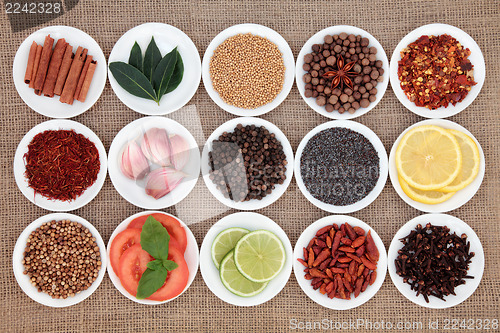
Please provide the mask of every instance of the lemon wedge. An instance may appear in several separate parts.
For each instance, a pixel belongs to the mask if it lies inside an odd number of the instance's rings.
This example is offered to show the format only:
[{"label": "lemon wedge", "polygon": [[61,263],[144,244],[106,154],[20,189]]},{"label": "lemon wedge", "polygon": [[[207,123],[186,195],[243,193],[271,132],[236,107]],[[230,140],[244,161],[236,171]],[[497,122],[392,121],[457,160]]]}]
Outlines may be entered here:
[{"label": "lemon wedge", "polygon": [[463,132],[451,129],[446,130],[453,134],[459,143],[462,155],[462,166],[461,171],[451,183],[443,188],[436,190],[438,191],[447,193],[459,191],[467,186],[475,179],[479,172],[480,158],[479,150],[473,139]]},{"label": "lemon wedge", "polygon": [[462,167],[462,155],[459,143],[453,134],[443,128],[433,125],[423,125],[411,129],[402,138],[397,148],[395,159],[398,173],[407,184],[415,189],[426,191],[431,191],[443,188],[452,183],[455,178],[460,174]]}]

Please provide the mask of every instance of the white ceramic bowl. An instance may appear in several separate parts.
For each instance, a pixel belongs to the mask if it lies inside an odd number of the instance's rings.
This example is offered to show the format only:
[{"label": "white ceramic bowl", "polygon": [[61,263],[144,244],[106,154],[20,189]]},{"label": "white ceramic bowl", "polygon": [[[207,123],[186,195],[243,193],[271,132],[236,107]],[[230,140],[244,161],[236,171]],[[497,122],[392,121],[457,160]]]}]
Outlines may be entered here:
[{"label": "white ceramic bowl", "polygon": [[[321,209],[333,213],[349,213],[357,211],[366,207],[376,199],[383,189],[387,180],[388,170],[388,160],[386,151],[381,141],[375,133],[366,126],[357,122],[348,120],[334,120],[319,125],[310,131],[301,141],[296,151],[294,168],[295,170],[295,177],[299,188],[303,194],[312,204]],[[337,206],[323,202],[313,197],[307,189],[301,176],[300,165],[301,157],[304,149],[310,139],[320,132],[335,127],[346,128],[357,132],[363,135],[371,142],[379,157],[379,178],[374,188],[362,199],[352,204],[343,206]]]},{"label": "white ceramic bowl", "polygon": [[[192,134],[183,126],[179,123],[169,118],[157,116],[140,118],[130,123],[120,130],[113,140],[109,152],[108,166],[110,178],[115,188],[124,199],[137,206],[146,209],[157,209],[166,208],[176,204],[185,198],[192,190],[196,184],[199,176],[200,164],[200,155],[198,146]],[[146,194],[145,189],[145,179],[138,181],[132,180],[124,176],[120,168],[121,154],[126,144],[130,141],[136,140],[140,146],[140,137],[149,129],[155,127],[166,129],[168,134],[176,134],[180,135],[188,142],[190,155],[189,161],[182,171],[187,174],[186,178],[173,190],[162,198],[156,199]],[[159,168],[158,165],[150,163],[151,170]]]},{"label": "white ceramic bowl", "polygon": [[[383,243],[378,234],[368,225],[359,219],[345,215],[334,215],[321,218],[310,225],[303,231],[296,244],[294,249],[293,264],[294,274],[301,288],[307,296],[320,305],[335,310],[348,310],[359,306],[365,303],[369,300],[377,293],[384,281],[387,270],[387,254]],[[376,270],[377,276],[374,284],[368,286],[367,289],[355,298],[352,294],[350,300],[345,300],[336,298],[331,299],[326,295],[321,294],[318,290],[314,290],[310,280],[305,280],[304,266],[296,259],[300,258],[303,259],[303,248],[305,248],[313,237],[315,237],[317,231],[323,227],[336,223],[339,226],[347,222],[352,226],[358,226],[364,229],[367,234],[370,229],[374,241],[379,251],[380,255]]]},{"label": "white ceramic bowl", "polygon": [[[278,200],[284,193],[290,184],[293,173],[293,150],[288,140],[283,132],[276,126],[270,122],[260,118],[248,117],[242,117],[229,120],[217,128],[210,136],[207,140],[202,153],[201,164],[201,168],[204,181],[209,190],[215,198],[228,207],[243,210],[257,210],[268,206]],[[238,124],[242,124],[244,126],[249,125],[264,126],[270,133],[274,133],[276,137],[281,143],[287,160],[286,173],[286,178],[283,184],[276,184],[272,193],[260,200],[255,199],[242,202],[237,202],[228,198],[225,198],[221,191],[219,191],[215,185],[210,179],[209,153],[212,149],[212,142],[218,139],[225,131],[229,132],[233,131]]]},{"label": "white ceramic bowl", "polygon": [[[13,255],[13,264],[14,274],[17,281],[22,290],[32,299],[37,302],[46,306],[53,307],[67,307],[78,303],[89,297],[99,286],[104,276],[107,263],[106,247],[99,233],[92,224],[80,217],[69,213],[53,213],[41,217],[29,224],[19,237],[15,245]],[[43,292],[38,292],[37,288],[32,285],[29,276],[23,274],[25,269],[22,263],[24,256],[24,252],[29,235],[43,224],[54,220],[59,221],[64,220],[68,220],[79,223],[88,229],[96,240],[100,253],[100,259],[102,264],[97,278],[89,288],[71,297],[64,299],[55,299]]]},{"label": "white ceramic bowl", "polygon": [[[284,38],[277,32],[267,27],[256,24],[239,24],[230,27],[219,33],[211,42],[205,52],[202,65],[202,77],[204,86],[212,100],[221,108],[228,112],[238,116],[258,116],[266,113],[274,109],[283,102],[288,95],[293,84],[295,67],[295,63],[292,51]],[[228,38],[240,34],[245,34],[249,33],[263,37],[274,43],[278,47],[282,54],[285,67],[285,77],[283,87],[281,91],[272,102],[254,109],[247,109],[241,108],[225,103],[214,89],[212,83],[209,70],[209,64],[215,50],[220,44]]]},{"label": "white ceramic bowl", "polygon": [[[77,209],[84,206],[97,196],[104,183],[107,170],[107,158],[106,151],[102,143],[96,134],[87,127],[82,124],[75,121],[63,119],[45,121],[35,126],[26,134],[20,142],[16,151],[13,164],[15,180],[20,190],[26,198],[36,205],[42,208],[53,211],[68,211]],[[26,168],[23,155],[28,152],[28,145],[36,135],[47,130],[72,130],[72,128],[75,132],[83,135],[94,143],[99,153],[100,169],[96,181],[79,196],[75,200],[69,201],[52,200],[34,192],[32,188],[28,186],[28,181],[25,175]]]},{"label": "white ceramic bowl", "polygon": [[[27,105],[35,111],[45,116],[53,118],[70,118],[78,115],[84,112],[93,106],[100,96],[104,88],[107,76],[106,65],[106,60],[100,47],[94,39],[86,33],[78,29],[67,26],[49,26],[36,31],[29,36],[20,46],[15,56],[13,64],[13,77],[15,86],[20,96]],[[49,33],[54,40],[54,46],[58,39],[65,38],[66,42],[73,46],[74,52],[79,45],[88,49],[88,55],[92,55],[93,59],[97,61],[97,66],[85,102],[74,101],[72,105],[59,102],[59,96],[55,96],[51,98],[42,95],[38,96],[34,92],[24,81],[24,77],[26,69],[30,48],[33,41],[40,45],[43,45],[45,38]]]},{"label": "white ceramic bowl", "polygon": [[[200,256],[200,269],[203,279],[210,290],[218,297],[225,302],[238,306],[255,306],[267,302],[275,296],[284,288],[291,274],[293,251],[289,240],[286,234],[279,225],[269,218],[261,214],[250,212],[240,212],[226,216],[214,224],[206,234],[201,247]],[[213,262],[211,255],[211,248],[213,241],[220,232],[230,227],[240,227],[253,231],[263,229],[270,231],[279,237],[285,249],[286,255],[286,262],[280,273],[273,279],[268,284],[262,292],[254,296],[248,297],[242,297],[232,293],[221,282],[219,271]]]},{"label": "white ceramic bowl", "polygon": [[182,80],[178,87],[170,93],[165,95],[161,98],[159,107],[154,101],[134,96],[122,88],[115,79],[109,70],[109,79],[112,89],[120,100],[128,107],[137,112],[147,115],[164,115],[178,110],[191,100],[199,85],[201,74],[201,61],[197,48],[190,38],[183,32],[177,28],[167,24],[161,23],[146,23],[135,27],[126,32],[115,44],[108,58],[108,64],[117,61],[128,62],[131,49],[136,41],[141,48],[143,57],[153,36],[160,52],[164,56],[174,48],[176,47],[182,58],[184,66],[184,72]]},{"label": "white ceramic bowl", "polygon": [[[444,118],[452,116],[460,112],[472,103],[479,93],[484,83],[485,77],[485,63],[483,55],[477,43],[464,31],[451,25],[434,23],[422,26],[412,31],[403,38],[396,47],[392,55],[390,63],[390,80],[393,91],[401,103],[408,109],[416,114],[426,118]],[[473,86],[463,101],[455,105],[449,104],[447,108],[441,107],[437,109],[433,110],[423,107],[419,107],[409,100],[400,86],[400,81],[398,77],[398,63],[401,59],[400,52],[410,44],[423,35],[437,35],[447,34],[455,38],[465,47],[470,49],[471,53],[469,59],[474,67],[474,80],[478,83]]]},{"label": "white ceramic bowl", "polygon": [[[313,35],[303,46],[298,56],[296,66],[296,81],[297,87],[303,99],[313,110],[326,117],[333,119],[352,119],[360,116],[366,113],[375,107],[380,102],[386,91],[389,80],[389,62],[386,54],[381,44],[369,33],[362,29],[353,26],[343,25],[339,25],[326,28]],[[320,106],[316,104],[315,98],[309,98],[305,97],[305,83],[302,76],[307,73],[303,68],[305,55],[312,52],[312,46],[315,44],[323,44],[325,35],[333,35],[343,33],[358,35],[369,39],[369,47],[375,47],[377,50],[377,60],[381,60],[383,64],[382,68],[384,68],[383,81],[378,83],[376,87],[377,89],[376,100],[370,104],[367,108],[361,108],[352,114],[345,112],[341,114],[337,111],[327,112],[324,106]]]},{"label": "white ceramic bowl", "polygon": [[[485,172],[485,160],[484,153],[477,139],[467,130],[458,124],[448,120],[440,119],[429,119],[417,123],[404,130],[394,143],[390,152],[389,163],[389,174],[392,185],[400,197],[409,205],[421,211],[432,213],[447,212],[458,208],[467,203],[475,194],[480,188]],[[459,191],[453,196],[445,202],[433,205],[421,203],[413,200],[404,193],[399,183],[395,159],[396,150],[403,136],[411,129],[423,125],[436,125],[448,129],[454,129],[463,132],[472,138],[478,147],[480,156],[480,168],[478,174],[471,184]]]},{"label": "white ceramic bowl", "polygon": [[187,246],[184,255],[189,271],[189,276],[187,284],[183,291],[175,297],[164,301],[156,301],[144,299],[138,299],[127,291],[125,289],[122,285],[119,278],[111,266],[111,261],[108,261],[107,270],[109,276],[113,284],[120,293],[129,299],[140,304],[155,305],[169,302],[175,299],[184,293],[189,288],[197,273],[199,262],[199,249],[195,238],[188,226],[178,218],[170,214],[160,211],[143,211],[127,218],[119,224],[113,232],[108,242],[107,249],[107,253],[108,259],[110,254],[110,248],[113,240],[119,233],[125,230],[131,221],[140,216],[147,215],[155,213],[159,213],[173,217],[178,220],[185,230],[187,238]]},{"label": "white ceramic bowl", "polygon": [[[447,308],[460,304],[472,295],[479,285],[484,271],[484,255],[483,248],[479,239],[473,229],[461,220],[453,216],[445,214],[425,214],[416,217],[403,225],[395,235],[389,248],[388,255],[388,270],[393,283],[401,293],[408,299],[414,303],[424,307],[440,309]],[[445,296],[446,302],[430,295],[428,304],[422,295],[416,297],[416,291],[411,290],[411,286],[403,282],[403,278],[396,274],[395,261],[398,255],[398,252],[403,246],[400,239],[407,236],[420,223],[424,228],[427,223],[440,226],[448,226],[451,233],[456,232],[459,236],[463,233],[467,234],[467,239],[470,243],[470,252],[474,252],[475,256],[471,260],[469,267],[468,274],[474,276],[474,279],[467,279],[465,284],[455,288],[456,297],[453,295]]]}]

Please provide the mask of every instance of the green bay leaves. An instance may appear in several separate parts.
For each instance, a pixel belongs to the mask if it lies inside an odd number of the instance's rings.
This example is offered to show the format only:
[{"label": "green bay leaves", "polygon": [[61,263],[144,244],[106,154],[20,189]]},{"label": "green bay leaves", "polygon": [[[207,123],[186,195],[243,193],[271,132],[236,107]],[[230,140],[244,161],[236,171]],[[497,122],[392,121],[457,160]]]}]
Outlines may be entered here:
[{"label": "green bay leaves", "polygon": [[181,56],[176,47],[171,51],[162,57],[153,36],[143,58],[141,49],[137,41],[133,46],[130,53],[128,63],[122,62],[113,62],[109,64],[109,68],[113,76],[120,86],[132,95],[142,98],[153,100],[159,105],[162,96],[173,91],[178,87],[182,80],[184,71],[184,65]]},{"label": "green bay leaves", "polygon": [[143,73],[133,66],[129,64],[122,62],[113,62],[109,64],[109,68],[114,77],[123,89],[135,96],[152,100],[157,101],[157,96],[150,81],[146,77]]}]

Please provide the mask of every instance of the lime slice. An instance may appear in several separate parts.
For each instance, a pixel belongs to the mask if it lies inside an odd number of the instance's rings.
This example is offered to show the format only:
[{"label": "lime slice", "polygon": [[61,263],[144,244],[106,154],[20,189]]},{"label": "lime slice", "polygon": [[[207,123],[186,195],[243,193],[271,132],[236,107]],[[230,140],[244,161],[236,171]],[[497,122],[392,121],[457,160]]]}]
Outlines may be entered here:
[{"label": "lime slice", "polygon": [[286,257],[284,246],[279,238],[271,232],[266,230],[258,230],[249,233],[242,237],[237,243],[234,250],[234,256],[235,264],[240,273],[249,280],[255,282],[264,282],[269,281],[278,275],[285,263]]},{"label": "lime slice", "polygon": [[259,293],[267,286],[267,282],[262,283],[258,283],[250,281],[243,276],[237,269],[234,262],[234,252],[232,249],[222,260],[220,264],[220,277],[223,284],[227,289],[238,296],[247,297],[253,296]]},{"label": "lime slice", "polygon": [[233,250],[236,244],[241,237],[249,233],[249,230],[242,228],[237,227],[233,227],[224,230],[217,235],[212,244],[211,253],[212,259],[218,270],[221,261],[226,255],[229,251]]}]

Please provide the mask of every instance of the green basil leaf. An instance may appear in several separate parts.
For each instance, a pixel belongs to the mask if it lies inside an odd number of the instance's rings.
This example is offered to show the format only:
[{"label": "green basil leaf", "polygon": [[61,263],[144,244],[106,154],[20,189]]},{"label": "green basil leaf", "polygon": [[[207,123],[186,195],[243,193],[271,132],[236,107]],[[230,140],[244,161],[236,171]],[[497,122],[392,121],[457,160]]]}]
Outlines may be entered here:
[{"label": "green basil leaf", "polygon": [[113,62],[109,64],[109,68],[114,77],[121,87],[133,95],[139,97],[153,100],[158,103],[157,97],[155,92],[151,84],[141,71],[136,68],[126,63],[122,62]]},{"label": "green basil leaf", "polygon": [[183,77],[184,69],[183,62],[181,56],[177,50],[177,61],[171,78],[169,82],[169,84],[165,93],[166,94],[176,89],[181,82]]},{"label": "green basil leaf", "polygon": [[150,296],[160,288],[162,287],[165,282],[168,275],[168,271],[163,267],[161,267],[157,270],[152,270],[148,268],[143,273],[138,285],[136,297],[138,299],[142,299],[146,298]]},{"label": "green basil leaf", "polygon": [[131,50],[128,63],[136,68],[140,71],[142,72],[143,59],[142,58],[142,51],[138,43],[136,41]]},{"label": "green basil leaf", "polygon": [[152,270],[157,270],[164,266],[163,265],[163,261],[159,259],[155,260],[154,260],[147,263],[147,268],[151,269]]},{"label": "green basil leaf", "polygon": [[178,266],[178,264],[173,261],[169,260],[162,260],[163,267],[169,271],[171,271],[177,268]]},{"label": "green basil leaf", "polygon": [[155,42],[154,37],[152,37],[150,42],[146,50],[143,63],[143,72],[148,80],[152,83],[153,78],[153,74],[158,64],[162,58],[161,54]]},{"label": "green basil leaf", "polygon": [[152,216],[148,216],[143,226],[140,237],[140,242],[142,249],[149,253],[153,257],[156,259],[167,259],[168,257],[169,243],[170,237],[165,227]]},{"label": "green basil leaf", "polygon": [[154,72],[153,77],[153,86],[156,92],[159,100],[164,95],[166,91],[173,73],[177,59],[177,48],[174,48],[172,51],[165,55],[159,63]]}]

